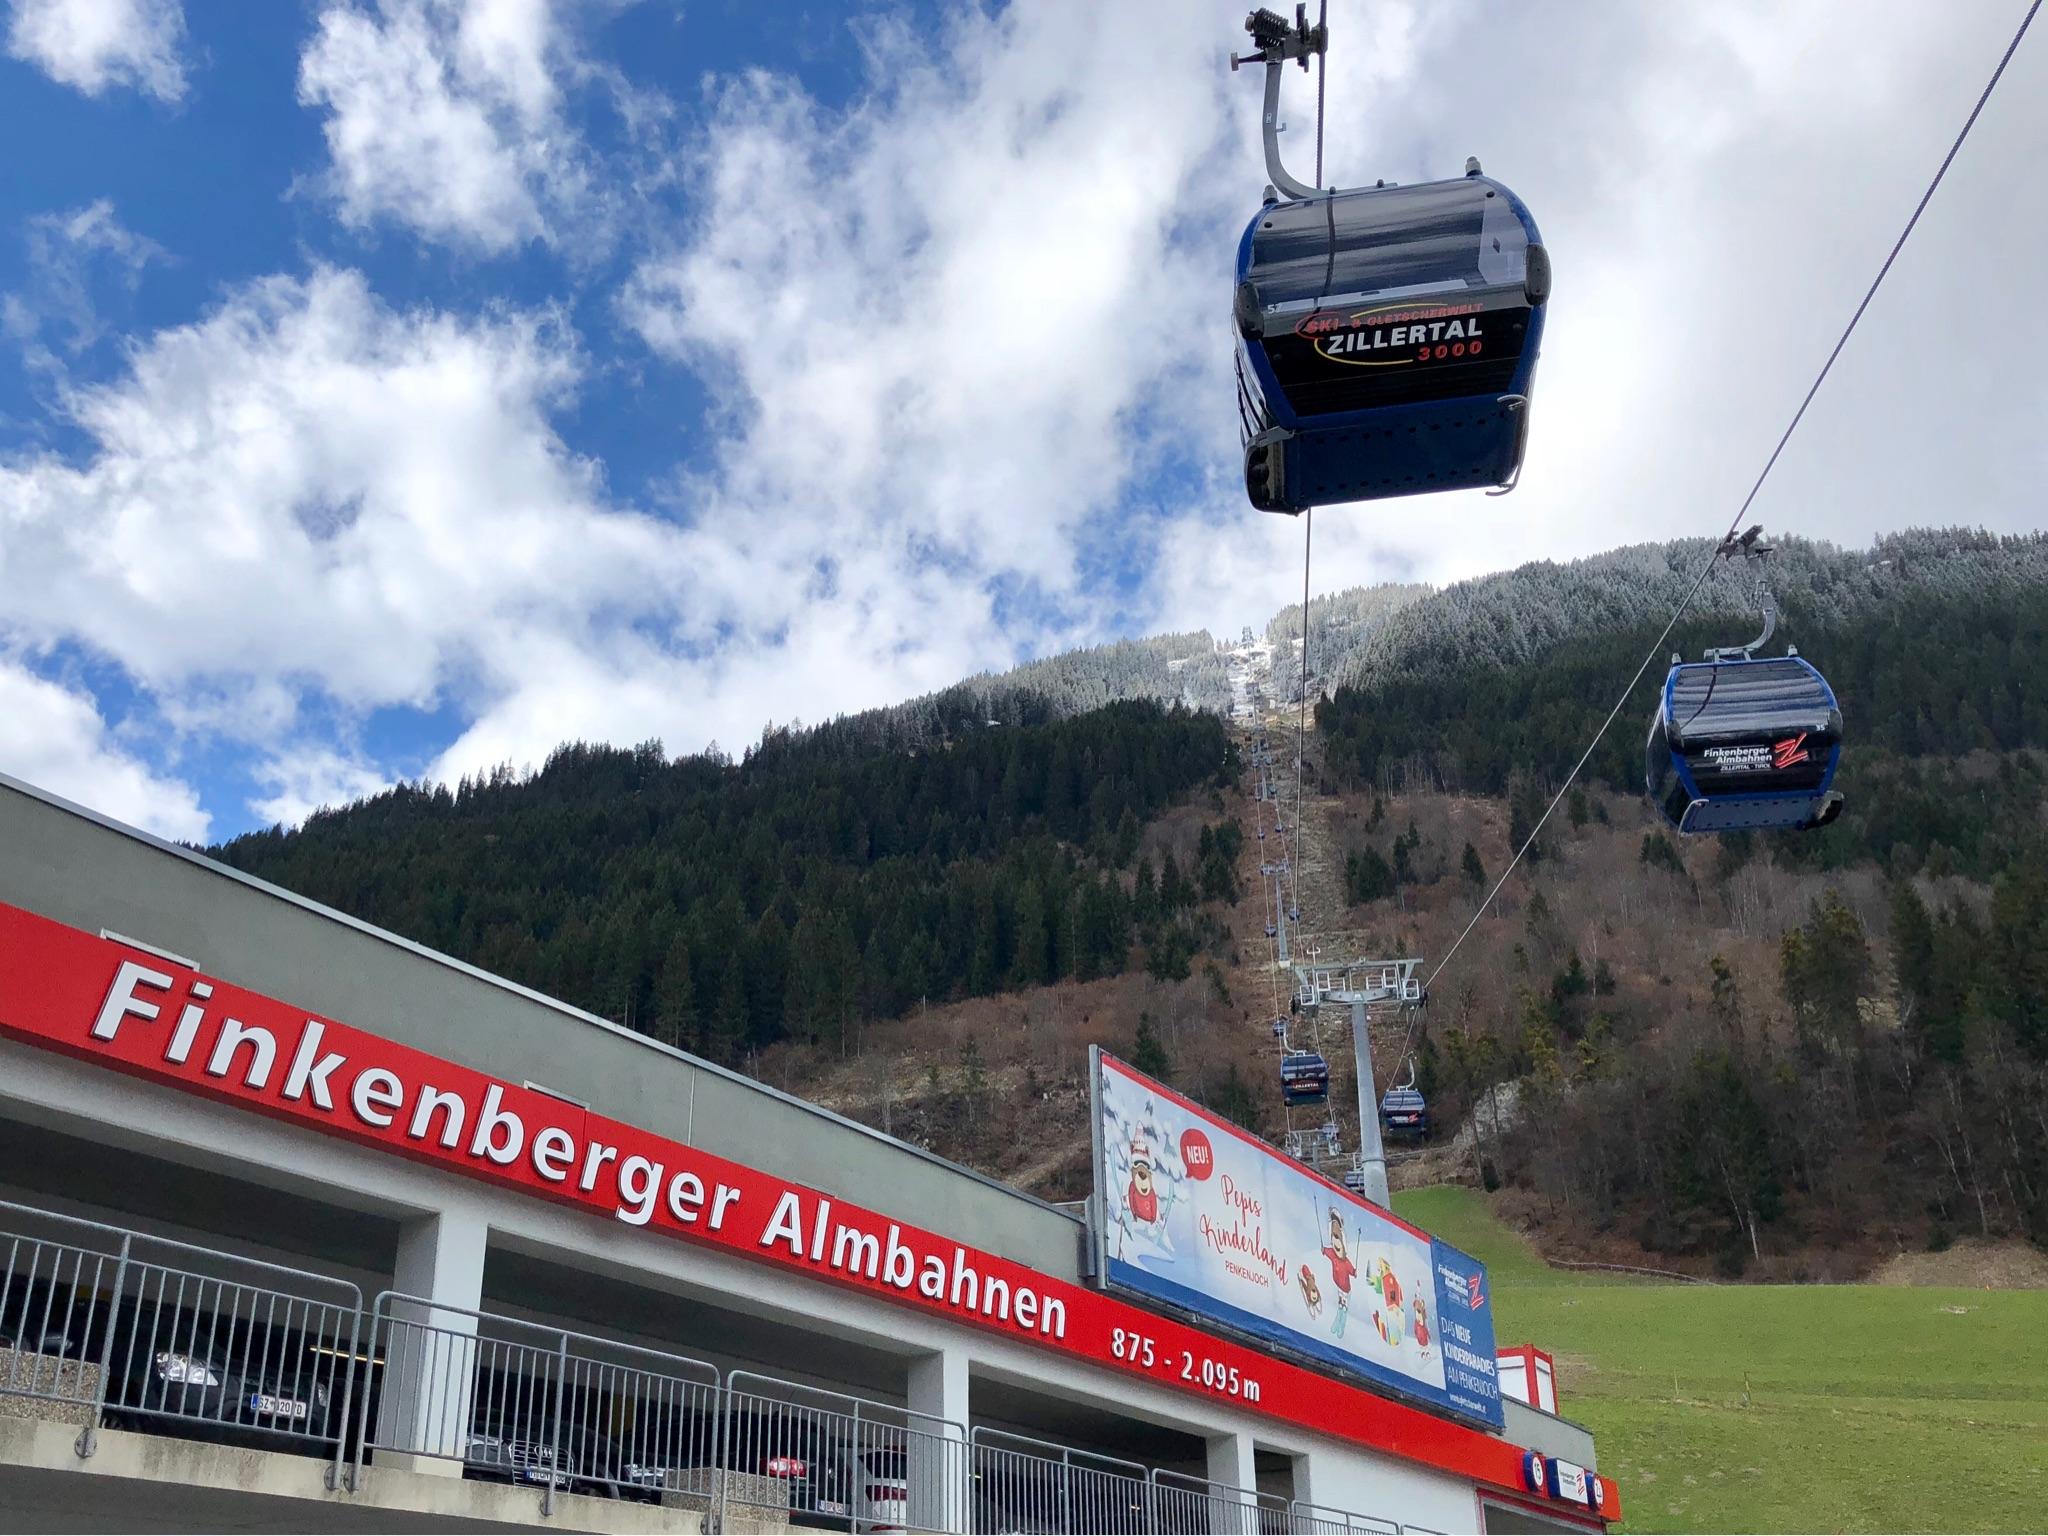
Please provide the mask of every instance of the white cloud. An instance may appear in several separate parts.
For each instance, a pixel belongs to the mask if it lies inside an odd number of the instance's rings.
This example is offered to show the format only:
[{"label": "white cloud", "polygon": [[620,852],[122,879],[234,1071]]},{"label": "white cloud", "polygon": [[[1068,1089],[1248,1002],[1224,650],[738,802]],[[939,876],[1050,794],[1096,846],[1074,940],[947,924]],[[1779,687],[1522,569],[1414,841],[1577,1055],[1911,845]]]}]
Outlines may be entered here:
[{"label": "white cloud", "polygon": [[[227,724],[240,701],[234,679],[313,682],[351,708],[432,701],[459,679],[516,671],[520,628],[596,631],[600,607],[622,603],[622,617],[668,605],[657,582],[674,541],[646,520],[603,513],[594,501],[595,469],[566,452],[547,425],[547,411],[574,383],[579,361],[549,315],[505,313],[474,322],[383,308],[357,274],[323,269],[302,282],[276,278],[250,286],[200,323],[163,332],[134,354],[128,377],[69,395],[70,416],[96,446],[82,469],[45,454],[0,469],[0,575],[8,588],[7,621],[31,638],[80,635],[155,690],[211,681],[214,719]],[[249,700],[263,729],[277,727],[274,696]]]},{"label": "white cloud", "polygon": [[344,805],[386,789],[392,780],[374,766],[343,752],[315,744],[298,746],[273,755],[256,770],[255,779],[272,793],[249,801],[250,808],[264,823],[296,825],[317,809]]},{"label": "white cloud", "polygon": [[91,293],[94,277],[105,272],[132,294],[146,265],[165,258],[162,246],[127,229],[115,214],[111,201],[105,198],[63,213],[35,216],[26,221],[28,279],[23,290],[0,296],[0,329],[31,348],[39,347],[38,335],[46,329],[61,330],[57,344],[74,353],[95,344],[105,332]]},{"label": "white cloud", "polygon": [[178,49],[185,29],[180,0],[12,0],[6,50],[13,57],[33,64],[57,81],[95,97],[111,86],[131,86],[167,103],[181,100],[187,85]]},{"label": "white cloud", "polygon": [[583,145],[564,115],[562,77],[582,70],[551,0],[379,0],[374,10],[349,0],[335,0],[324,8],[300,61],[299,100],[326,111],[324,131],[330,154],[328,184],[346,222],[361,227],[388,219],[431,239],[495,255],[534,239],[555,239],[555,220],[587,203],[591,192]]},{"label": "white cloud", "polygon": [[717,388],[730,417],[716,476],[720,514],[756,528],[754,557],[791,564],[792,545],[885,544],[904,561],[956,561],[961,579],[1032,582],[1053,599],[1073,598],[1078,560],[1127,490],[1209,414],[1187,411],[1175,394],[1209,377],[1217,306],[1188,227],[1221,233],[1234,202],[1204,170],[1229,132],[1208,19],[1146,8],[1043,4],[958,22],[929,57],[924,32],[886,27],[868,40],[876,91],[836,118],[777,78],[749,74],[726,87],[695,170],[696,202],[682,238],[641,265],[622,300],[622,314],[658,352],[689,363]]},{"label": "white cloud", "polygon": [[171,839],[204,841],[211,822],[190,785],[158,775],[113,740],[92,698],[35,675],[20,663],[0,655],[0,770],[111,816]]},{"label": "white cloud", "polygon": [[235,293],[213,314],[137,345],[123,378],[65,395],[70,420],[91,448],[79,462],[37,452],[0,464],[0,638],[16,646],[77,645],[124,669],[174,734],[253,744],[262,819],[285,819],[394,774],[327,738],[380,708],[449,709],[472,724],[433,766],[448,777],[506,760],[529,765],[566,737],[665,738],[676,748],[753,739],[764,713],[825,716],[952,680],[960,661],[1004,654],[984,594],[941,573],[892,570],[892,550],[832,546],[842,594],[816,572],[766,592],[779,575],[750,557],[741,534],[715,520],[693,528],[620,509],[606,498],[596,467],[565,450],[549,421],[577,384],[582,357],[552,314],[503,311],[472,320],[382,306],[356,273],[320,269],[305,280],[269,279]]}]

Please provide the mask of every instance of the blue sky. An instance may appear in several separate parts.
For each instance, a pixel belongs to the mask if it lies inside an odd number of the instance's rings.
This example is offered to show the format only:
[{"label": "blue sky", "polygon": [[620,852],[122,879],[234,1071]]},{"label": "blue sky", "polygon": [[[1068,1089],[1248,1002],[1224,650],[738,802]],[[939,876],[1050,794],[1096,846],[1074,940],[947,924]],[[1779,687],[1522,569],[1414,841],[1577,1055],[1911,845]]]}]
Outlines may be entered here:
[{"label": "blue sky", "polygon": [[[535,763],[566,737],[740,747],[770,721],[817,720],[1113,634],[1258,623],[1299,590],[1300,524],[1246,512],[1237,493],[1226,296],[1235,235],[1257,200],[1256,85],[1219,67],[1243,8],[1049,0],[1019,9],[807,8],[662,0],[0,0],[0,682],[0,768],[172,836],[211,840],[403,779]],[[1339,180],[1451,174],[1476,152],[1535,208],[1559,271],[1523,489],[1327,513],[1316,530],[1318,589],[1391,578],[1442,580],[1722,525],[2017,20],[2017,6],[1541,8],[1336,1],[1329,162]],[[1759,510],[1781,528],[1855,543],[1901,523],[2038,524],[2043,386],[2005,363],[2043,354],[2048,320],[2010,295],[2048,217],[2012,187],[2048,144],[2048,40],[2032,40]]]}]

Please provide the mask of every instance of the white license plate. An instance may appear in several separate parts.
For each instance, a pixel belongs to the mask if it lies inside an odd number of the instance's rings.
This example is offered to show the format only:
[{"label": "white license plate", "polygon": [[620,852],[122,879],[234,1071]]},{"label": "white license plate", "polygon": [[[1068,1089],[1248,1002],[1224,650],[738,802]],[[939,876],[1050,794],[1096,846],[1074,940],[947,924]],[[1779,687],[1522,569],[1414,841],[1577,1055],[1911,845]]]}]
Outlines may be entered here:
[{"label": "white license plate", "polygon": [[277,1397],[266,1394],[256,1393],[250,1395],[249,1404],[251,1410],[263,1416],[302,1419],[306,1417],[308,1409],[304,1401]]}]

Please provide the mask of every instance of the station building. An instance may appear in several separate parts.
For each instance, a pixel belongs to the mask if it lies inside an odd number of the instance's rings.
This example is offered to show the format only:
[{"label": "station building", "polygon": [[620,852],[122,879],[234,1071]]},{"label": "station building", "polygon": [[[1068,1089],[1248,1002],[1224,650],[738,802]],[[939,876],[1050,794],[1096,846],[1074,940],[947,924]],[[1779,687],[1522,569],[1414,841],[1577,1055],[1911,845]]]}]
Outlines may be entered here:
[{"label": "station building", "polygon": [[1503,1396],[1500,1425],[1476,1424],[1102,1286],[1089,1218],[11,780],[0,779],[0,1529],[606,1530],[1351,1531],[1599,1530],[1621,1510],[1588,1432],[1556,1413],[1554,1392]]}]

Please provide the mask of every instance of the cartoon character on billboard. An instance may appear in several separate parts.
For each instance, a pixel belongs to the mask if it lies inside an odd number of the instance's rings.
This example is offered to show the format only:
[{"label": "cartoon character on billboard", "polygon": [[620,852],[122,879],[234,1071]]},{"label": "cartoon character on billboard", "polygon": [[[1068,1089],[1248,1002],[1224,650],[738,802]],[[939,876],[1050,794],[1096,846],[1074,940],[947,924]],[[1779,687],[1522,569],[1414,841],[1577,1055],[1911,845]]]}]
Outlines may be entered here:
[{"label": "cartoon character on billboard", "polygon": [[1418,1348],[1424,1358],[1429,1357],[1431,1338],[1426,1301],[1422,1295],[1417,1294],[1412,1302],[1413,1320],[1413,1335]]},{"label": "cartoon character on billboard", "polygon": [[1182,1201],[1183,1168],[1157,1126],[1153,1105],[1147,1100],[1141,1122],[1136,1125],[1110,1108],[1104,1129],[1107,1140],[1106,1157],[1111,1177],[1105,1213],[1114,1237],[1113,1256],[1134,1259],[1146,1253],[1168,1259],[1176,1253],[1167,1227],[1172,1210]]},{"label": "cartoon character on billboard", "polygon": [[1406,1331],[1402,1288],[1389,1260],[1381,1256],[1368,1282],[1381,1299],[1381,1304],[1375,1311],[1374,1320],[1383,1341],[1397,1348],[1403,1343]]},{"label": "cartoon character on billboard", "polygon": [[1320,1287],[1309,1265],[1305,1262],[1298,1267],[1298,1282],[1310,1317],[1315,1318],[1321,1315],[1323,1305]]},{"label": "cartoon character on billboard", "polygon": [[1349,1300],[1354,1280],[1358,1273],[1358,1266],[1349,1256],[1342,1214],[1336,1207],[1329,1209],[1329,1241],[1320,1251],[1329,1262],[1333,1286],[1337,1294],[1331,1329],[1332,1337],[1343,1338],[1348,1321]]},{"label": "cartoon character on billboard", "polygon": [[1348,1297],[1358,1267],[1349,1257],[1344,1231],[1343,1219],[1339,1209],[1332,1207],[1329,1212],[1329,1243],[1322,1248],[1322,1255],[1330,1261],[1333,1283],[1341,1295]]},{"label": "cartoon character on billboard", "polygon": [[1135,1223],[1144,1226],[1157,1226],[1161,1215],[1159,1193],[1154,1183],[1151,1148],[1141,1137],[1133,1142],[1130,1149],[1131,1178],[1126,1195],[1126,1207]]}]

